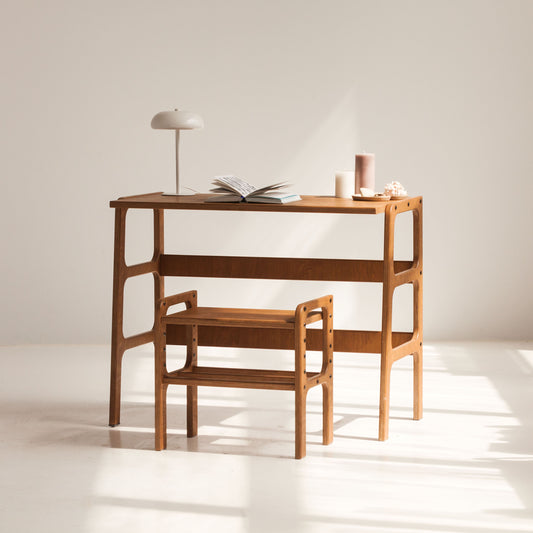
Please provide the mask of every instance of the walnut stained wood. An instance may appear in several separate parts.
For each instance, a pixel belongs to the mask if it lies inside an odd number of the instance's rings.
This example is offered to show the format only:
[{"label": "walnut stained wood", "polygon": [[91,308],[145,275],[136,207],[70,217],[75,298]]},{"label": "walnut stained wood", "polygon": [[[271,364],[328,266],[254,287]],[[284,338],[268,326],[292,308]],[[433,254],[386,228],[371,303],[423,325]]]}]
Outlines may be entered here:
[{"label": "walnut stained wood", "polygon": [[166,196],[161,193],[151,193],[147,194],[125,197],[111,202],[110,206],[114,208],[167,209],[176,209],[222,211],[279,212],[332,213],[375,214],[384,213],[387,202],[378,202],[370,204],[362,201],[325,196],[320,197],[314,196],[301,196],[302,200],[285,204],[269,204],[238,202],[232,203],[209,203],[205,201],[211,194],[199,194],[188,196]]},{"label": "walnut stained wood", "polygon": [[[303,196],[301,201],[283,205],[241,203],[223,204],[205,203],[206,194],[180,197],[164,196],[159,192],[121,198],[110,203],[115,210],[115,256],[114,261],[110,404],[109,424],[113,426],[120,422],[120,393],[122,360],[125,350],[150,342],[156,342],[154,329],[125,338],[123,334],[123,294],[125,281],[130,277],[148,273],[153,273],[155,302],[163,298],[164,276],[190,276],[222,278],[287,279],[359,282],[375,282],[383,284],[381,331],[333,330],[336,351],[347,352],[379,353],[381,357],[380,377],[379,440],[388,438],[390,393],[390,375],[394,362],[411,354],[414,360],[413,383],[413,418],[422,418],[422,359],[423,337],[422,304],[423,293],[422,212],[422,197],[409,197],[398,201],[368,202],[329,197]],[[163,248],[163,215],[165,209],[213,211],[272,212],[272,216],[281,216],[285,213],[341,213],[347,216],[367,214],[384,216],[384,254],[382,260],[289,258],[249,258],[179,255],[165,254]],[[294,345],[290,330],[282,328],[221,327],[214,325],[199,325],[195,338],[198,345],[257,348],[291,349]],[[151,261],[137,265],[126,266],[124,258],[126,215],[127,209],[152,209],[154,214],[154,252]],[[392,332],[392,304],[395,288],[406,283],[413,284],[413,332]],[[413,261],[394,261],[394,232],[396,216],[409,212],[413,215]],[[166,343],[171,344],[184,344],[192,354],[195,349],[184,325],[168,324]],[[307,334],[308,349],[320,350],[321,340],[311,328]],[[192,385],[188,392],[193,396],[195,389]]]},{"label": "walnut stained wood", "polygon": [[[292,349],[293,342],[292,333],[288,329],[274,328],[266,330],[262,328],[248,328],[234,327],[230,329],[214,326],[198,326],[198,341],[201,346],[240,348],[281,349],[288,350]],[[375,331],[361,331],[334,329],[335,345],[335,352],[353,353],[356,346],[359,353],[381,353],[381,332]],[[186,345],[185,326],[169,324],[167,328],[167,344],[176,345]],[[321,351],[321,338],[319,334],[319,330],[309,329],[307,334],[308,344],[307,351]],[[392,332],[392,343],[393,349],[406,343],[412,339],[412,332]]]},{"label": "walnut stained wood", "polygon": [[[191,291],[161,299],[158,305],[159,312],[156,318],[155,345],[156,349],[155,366],[155,449],[166,449],[167,431],[166,398],[168,385],[187,385],[187,436],[191,437],[197,435],[197,386],[228,387],[295,391],[295,458],[300,459],[306,456],[305,428],[306,422],[306,395],[313,386],[323,385],[323,444],[331,444],[333,436],[333,336],[332,331],[333,309],[333,297],[330,295],[299,304],[294,311],[235,309],[203,307],[198,307],[197,291]],[[202,367],[198,365],[197,325],[202,324],[211,324],[213,321],[220,327],[282,328],[291,330],[295,357],[295,371],[286,371],[216,367]],[[188,343],[187,359],[184,366],[179,370],[168,372],[166,366],[167,326],[170,324],[185,326]],[[322,367],[320,372],[306,372],[306,325],[322,320]],[[168,315],[168,308],[178,303],[184,303],[187,309]]]},{"label": "walnut stained wood", "polygon": [[[210,325],[226,327],[242,327],[294,329],[295,315],[293,311],[261,309],[262,310],[252,309],[216,308],[210,307],[196,307],[162,317],[163,324],[189,325]],[[307,316],[306,323],[312,323],[322,319],[321,313],[317,311],[312,311]]]},{"label": "walnut stained wood", "polygon": [[[376,282],[383,282],[383,262],[374,260],[323,259],[303,258],[234,257],[220,256],[185,255],[173,255],[161,254],[160,259],[160,273],[164,276],[208,277],[254,279],[312,280],[319,281]],[[394,261],[395,272],[407,272],[414,264],[409,261]]]}]

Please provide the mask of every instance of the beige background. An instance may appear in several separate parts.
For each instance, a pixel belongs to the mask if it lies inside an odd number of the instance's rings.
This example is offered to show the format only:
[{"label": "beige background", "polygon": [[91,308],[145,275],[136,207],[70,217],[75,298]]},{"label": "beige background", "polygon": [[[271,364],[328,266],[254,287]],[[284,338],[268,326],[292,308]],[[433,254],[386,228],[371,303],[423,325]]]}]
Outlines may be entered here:
[{"label": "beige background", "polygon": [[[171,133],[149,129],[154,113],[177,106],[202,114],[206,128],[182,135],[182,183],[206,192],[213,175],[232,172],[258,184],[286,177],[301,194],[333,194],[335,170],[352,169],[355,152],[376,152],[378,187],[395,178],[425,198],[425,332],[428,339],[531,339],[533,247],[530,201],[533,191],[533,88],[532,45],[533,2],[521,1],[196,1],[3,1],[0,33],[2,129],[0,167],[2,179],[1,343],[106,343],[110,337],[113,214],[107,203],[118,196],[173,188],[173,143]],[[180,213],[167,217],[168,252],[258,254],[265,245],[277,255],[380,257],[380,222],[375,217],[357,220],[342,228],[340,217],[272,216]],[[200,288],[200,302],[231,305],[292,306],[305,297],[334,289],[338,326],[354,315],[359,327],[379,327],[380,297],[379,287],[267,282],[199,282],[184,279],[171,282],[168,289]],[[150,294],[150,277],[127,282],[126,333],[150,326],[150,308],[142,303]],[[131,232],[140,235],[127,251],[130,262],[149,258],[150,219],[143,213],[131,217]],[[396,327],[410,327],[409,289],[398,293]],[[408,255],[407,222],[400,231],[401,252]]]}]

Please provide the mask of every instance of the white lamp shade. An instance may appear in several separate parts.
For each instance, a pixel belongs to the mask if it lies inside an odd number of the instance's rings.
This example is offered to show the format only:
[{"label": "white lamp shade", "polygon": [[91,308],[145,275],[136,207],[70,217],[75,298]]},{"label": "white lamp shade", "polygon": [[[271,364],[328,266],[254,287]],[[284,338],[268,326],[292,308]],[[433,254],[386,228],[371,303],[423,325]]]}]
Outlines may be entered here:
[{"label": "white lamp shade", "polygon": [[161,129],[174,130],[203,128],[204,125],[203,120],[199,115],[187,111],[175,110],[173,111],[164,111],[156,114],[151,121],[151,127],[154,129]]}]

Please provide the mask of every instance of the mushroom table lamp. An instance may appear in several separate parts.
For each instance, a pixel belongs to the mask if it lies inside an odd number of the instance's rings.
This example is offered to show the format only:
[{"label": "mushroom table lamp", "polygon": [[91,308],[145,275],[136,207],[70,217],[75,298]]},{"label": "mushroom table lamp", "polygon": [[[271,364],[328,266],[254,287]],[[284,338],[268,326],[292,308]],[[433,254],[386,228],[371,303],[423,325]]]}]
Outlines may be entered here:
[{"label": "mushroom table lamp", "polygon": [[154,129],[160,129],[175,130],[175,144],[176,166],[176,193],[163,193],[169,195],[180,195],[179,176],[179,142],[180,130],[185,129],[194,129],[203,128],[204,125],[203,120],[199,115],[186,111],[176,109],[173,111],[164,111],[156,114],[151,121],[151,127]]}]

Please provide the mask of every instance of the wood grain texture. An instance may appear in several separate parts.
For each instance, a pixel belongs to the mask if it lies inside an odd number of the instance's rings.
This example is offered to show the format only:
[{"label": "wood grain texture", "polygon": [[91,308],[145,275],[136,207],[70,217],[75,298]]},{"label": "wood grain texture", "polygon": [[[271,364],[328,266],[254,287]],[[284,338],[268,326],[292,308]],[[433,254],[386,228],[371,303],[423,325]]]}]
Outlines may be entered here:
[{"label": "wood grain texture", "polygon": [[[383,261],[379,260],[322,259],[302,258],[243,257],[227,256],[178,255],[161,255],[159,268],[162,276],[207,277],[224,278],[259,279],[334,281],[357,282],[383,282]],[[396,261],[394,267],[396,272],[409,271],[414,264],[410,261]]]},{"label": "wood grain texture", "polygon": [[114,259],[113,270],[112,326],[111,353],[110,388],[109,425],[113,427],[120,423],[121,374],[122,366],[122,361],[125,348],[123,329],[124,285],[126,280],[125,271],[125,233],[126,215],[127,209],[122,208],[115,211]]},{"label": "wood grain texture", "polygon": [[[382,316],[380,389],[380,396],[378,438],[383,441],[388,439],[389,429],[390,394],[391,371],[394,362],[408,355],[412,355],[414,359],[413,376],[413,419],[420,419],[422,415],[422,281],[423,277],[422,260],[423,255],[422,246],[422,198],[418,197],[404,201],[400,204],[388,204],[385,211],[383,277]],[[407,283],[413,284],[413,332],[410,339],[398,345],[393,344],[392,320],[394,291],[397,287]],[[408,270],[401,272],[396,272],[394,266],[394,241],[395,223],[397,215],[411,210],[413,218],[413,264]]]},{"label": "wood grain texture", "polygon": [[322,339],[322,346],[323,358],[321,372],[323,379],[321,383],[323,391],[323,444],[327,445],[333,442],[333,373],[334,367],[333,363],[334,353],[334,337],[333,314],[333,300],[331,297],[328,303],[324,309],[324,319]]},{"label": "wood grain texture", "polygon": [[[196,436],[198,431],[197,386],[227,387],[295,391],[295,458],[300,459],[306,456],[305,427],[307,391],[312,387],[321,385],[323,389],[323,444],[330,444],[333,437],[333,408],[332,404],[333,378],[333,299],[331,295],[301,303],[294,311],[276,310],[219,308],[199,307],[196,290],[162,298],[157,305],[157,320],[155,338],[156,355],[155,372],[156,385],[155,448],[159,450],[166,448],[166,394],[168,386],[180,384],[187,386],[187,437]],[[199,325],[214,322],[219,329],[240,327],[254,330],[272,328],[288,331],[292,336],[292,345],[295,355],[295,371],[288,371],[219,367],[203,367],[198,365]],[[187,358],[183,368],[170,372],[166,371],[166,344],[169,339],[168,326],[180,326],[184,328],[187,347]],[[307,374],[305,366],[307,325],[320,320],[322,324],[321,330],[323,359],[321,371]],[[167,315],[169,307],[181,303],[186,304],[186,310]]]},{"label": "wood grain texture", "polygon": [[295,353],[295,454],[295,459],[302,459],[306,454],[306,405],[307,395],[306,358],[306,335],[305,314],[302,307],[298,305],[295,321],[294,333]]},{"label": "wood grain texture", "polygon": [[[338,198],[330,196],[317,196],[301,195],[302,200],[285,204],[266,204],[241,202],[231,203],[209,203],[205,201],[212,194],[197,194],[189,196],[166,196],[159,192],[120,198],[109,203],[111,208],[166,209],[224,211],[273,212],[324,213],[380,214],[384,212],[386,207],[392,201],[375,202],[355,201],[351,199]],[[394,202],[395,203],[405,203],[407,199]]]},{"label": "wood grain texture", "polygon": [[[195,307],[166,316],[162,319],[165,324],[192,325],[202,326],[206,325],[230,327],[239,327],[272,328],[293,329],[295,320],[294,311],[262,309],[261,310],[253,309],[220,308],[210,307]],[[312,312],[307,317],[307,323],[312,323],[321,319],[321,312]]]},{"label": "wood grain texture", "polygon": [[189,384],[208,386],[278,390],[285,390],[294,391],[294,372],[286,371],[248,369],[221,367],[197,367],[188,372],[183,369],[169,373],[163,378],[165,383],[172,384]]},{"label": "wood grain texture", "polygon": [[[196,437],[198,430],[198,386],[190,383],[187,387],[186,399],[187,403],[187,437]],[[187,334],[188,338],[187,347],[187,357],[186,366],[193,371],[197,366],[198,343],[197,340],[197,325],[192,325],[187,327]]]},{"label": "wood grain texture", "polygon": [[[198,326],[198,341],[200,346],[211,346],[241,348],[279,349],[292,350],[294,346],[294,340],[291,330],[276,328],[271,329],[235,327],[229,328],[214,326]],[[334,329],[335,352],[358,353],[381,353],[381,331],[363,331]],[[169,324],[167,328],[167,343],[174,345],[185,345],[185,326]],[[322,346],[321,330],[309,328],[307,333],[308,351],[322,351]],[[413,332],[393,332],[392,339],[393,347],[409,341],[413,336]]]},{"label": "wood grain texture", "polygon": [[[231,204],[209,204],[204,201],[208,195],[180,197],[163,196],[160,192],[122,198],[111,202],[111,207],[115,208],[115,224],[110,396],[109,424],[113,426],[120,422],[120,399],[122,359],[126,350],[155,340],[156,318],[164,299],[164,276],[177,276],[265,279],[285,279],[383,283],[382,318],[381,331],[332,330],[337,352],[381,353],[379,439],[384,440],[388,437],[390,394],[390,374],[394,362],[408,355],[413,355],[413,418],[422,418],[423,280],[422,223],[422,197],[411,197],[392,202],[366,202],[328,197],[304,196],[302,201],[284,205],[235,203]],[[246,257],[226,257],[164,254],[163,216],[166,209],[203,210],[210,211],[326,213],[361,214],[385,214],[383,260]],[[295,337],[287,322],[266,328],[252,326],[253,321],[246,319],[244,324],[225,327],[218,325],[166,324],[165,344],[187,344],[188,361],[197,350],[198,345],[209,346],[286,349],[294,349]],[[153,273],[155,308],[154,329],[125,338],[123,334],[124,283],[129,277]],[[154,213],[154,253],[151,260],[137,265],[126,265],[124,256],[126,223],[126,214],[129,208],[152,209]],[[413,285],[413,332],[392,332],[392,304],[396,287],[408,283]],[[411,211],[413,218],[413,261],[394,261],[394,232],[396,215]],[[187,394],[188,432],[194,433],[196,414],[196,386],[191,384]],[[306,327],[306,349],[320,351],[323,347],[322,331]],[[193,347],[189,338],[190,327],[196,327],[197,346]],[[324,412],[329,410],[330,394],[324,385]],[[167,309],[173,304],[172,300],[166,300]]]},{"label": "wood grain texture", "polygon": [[135,265],[126,265],[125,256],[125,245],[127,208],[116,209],[115,216],[115,232],[114,251],[112,329],[111,350],[109,425],[113,427],[120,424],[121,381],[122,362],[125,351],[138,346],[154,341],[154,329],[127,337],[123,334],[123,322],[124,292],[126,280],[135,276],[152,273],[154,282],[154,298],[156,303],[164,294],[164,279],[159,272],[160,257],[164,250],[164,210],[154,209],[153,216],[153,254],[150,261]]},{"label": "wood grain texture", "polygon": [[413,412],[413,418],[417,420],[421,419],[423,415],[423,225],[422,221],[423,215],[423,206],[422,199],[416,201],[416,208],[413,212],[413,223],[414,227],[413,236],[413,247],[414,251],[413,255],[417,273],[417,279],[413,281],[414,304],[413,313],[413,327],[414,331],[413,335],[416,348],[413,352],[414,363],[413,364],[413,395],[414,399]]}]

